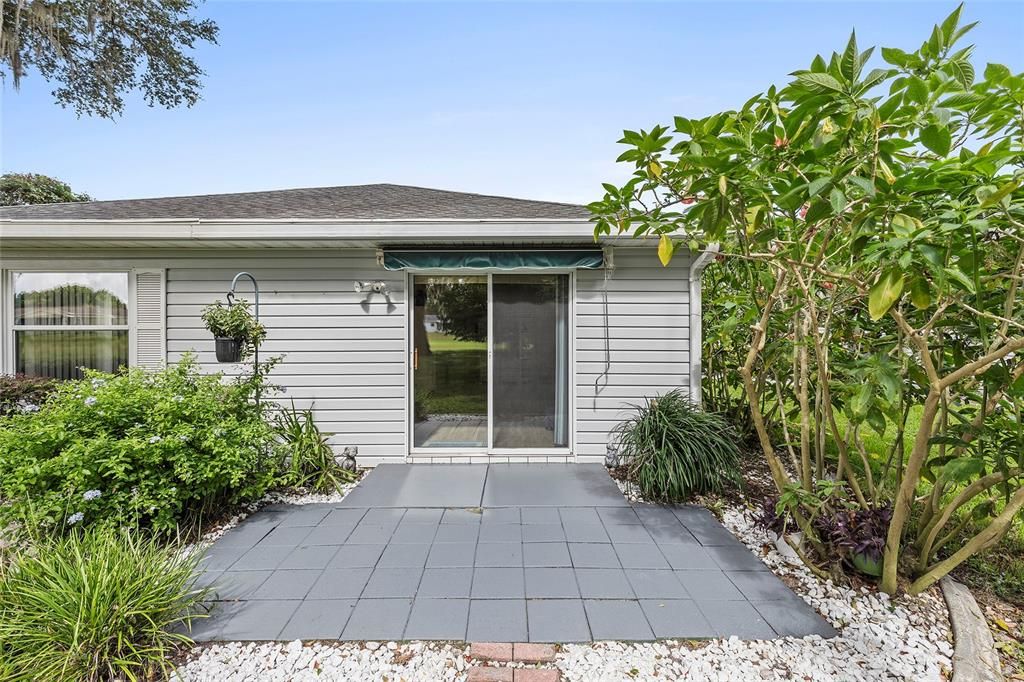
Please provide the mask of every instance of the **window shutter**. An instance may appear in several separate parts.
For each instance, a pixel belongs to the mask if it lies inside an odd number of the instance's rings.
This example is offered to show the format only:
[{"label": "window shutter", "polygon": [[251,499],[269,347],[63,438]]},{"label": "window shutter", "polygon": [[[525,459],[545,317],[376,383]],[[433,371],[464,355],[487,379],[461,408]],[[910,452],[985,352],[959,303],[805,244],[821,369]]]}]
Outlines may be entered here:
[{"label": "window shutter", "polygon": [[131,349],[131,365],[150,369],[157,369],[163,366],[166,361],[166,342],[165,319],[166,311],[165,270],[161,269],[145,270],[134,270],[134,339]]}]

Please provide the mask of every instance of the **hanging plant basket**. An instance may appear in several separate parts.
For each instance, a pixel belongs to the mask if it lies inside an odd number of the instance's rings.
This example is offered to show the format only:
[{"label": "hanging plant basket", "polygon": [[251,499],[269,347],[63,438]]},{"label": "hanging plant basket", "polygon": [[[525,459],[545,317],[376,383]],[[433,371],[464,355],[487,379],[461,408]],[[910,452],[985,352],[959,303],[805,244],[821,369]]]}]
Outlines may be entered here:
[{"label": "hanging plant basket", "polygon": [[237,363],[241,361],[244,342],[238,339],[223,337],[215,337],[215,348],[217,361],[221,363]]},{"label": "hanging plant basket", "polygon": [[265,337],[266,333],[265,329],[252,314],[249,309],[249,304],[243,300],[231,305],[225,306],[219,301],[205,308],[202,314],[204,324],[214,337],[217,361],[223,363],[237,363],[249,358]]}]

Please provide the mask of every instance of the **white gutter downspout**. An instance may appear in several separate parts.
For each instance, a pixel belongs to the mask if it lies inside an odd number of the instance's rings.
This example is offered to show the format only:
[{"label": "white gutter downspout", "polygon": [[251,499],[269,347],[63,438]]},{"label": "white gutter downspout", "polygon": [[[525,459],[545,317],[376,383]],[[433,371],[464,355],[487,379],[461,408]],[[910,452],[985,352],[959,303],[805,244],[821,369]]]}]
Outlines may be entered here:
[{"label": "white gutter downspout", "polygon": [[702,392],[701,388],[703,372],[702,353],[702,278],[703,272],[708,263],[717,255],[720,249],[719,244],[715,243],[708,246],[692,263],[689,274],[690,289],[689,312],[689,337],[690,379],[689,392],[691,401],[699,407],[702,402]]}]

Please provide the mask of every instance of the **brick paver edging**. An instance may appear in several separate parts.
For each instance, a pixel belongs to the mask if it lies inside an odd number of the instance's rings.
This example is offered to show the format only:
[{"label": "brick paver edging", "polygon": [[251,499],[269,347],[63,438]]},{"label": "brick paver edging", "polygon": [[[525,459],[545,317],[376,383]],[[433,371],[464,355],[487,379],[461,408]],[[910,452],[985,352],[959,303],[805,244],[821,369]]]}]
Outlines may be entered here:
[{"label": "brick paver edging", "polygon": [[468,669],[468,682],[561,682],[561,672],[556,669],[539,669],[478,666]]},{"label": "brick paver edging", "polygon": [[[528,664],[549,664],[555,661],[557,650],[555,646],[547,644],[523,643],[500,643],[486,642],[470,644],[470,656],[479,661],[501,663],[513,662]],[[549,668],[517,668],[480,665],[468,669],[468,682],[559,682],[561,678],[560,670]]]}]

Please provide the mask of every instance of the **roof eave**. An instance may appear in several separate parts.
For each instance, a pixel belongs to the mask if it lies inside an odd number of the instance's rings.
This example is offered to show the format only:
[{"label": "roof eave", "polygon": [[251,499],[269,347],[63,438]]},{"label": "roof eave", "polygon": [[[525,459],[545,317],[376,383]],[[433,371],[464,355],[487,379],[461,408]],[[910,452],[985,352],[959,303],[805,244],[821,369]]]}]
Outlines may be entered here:
[{"label": "roof eave", "polygon": [[94,220],[39,221],[0,219],[0,244],[16,240],[21,243],[28,241],[53,244],[62,240],[115,242],[121,240],[132,243],[180,241],[195,244],[250,240],[295,242],[300,241],[375,242],[398,241],[405,242],[513,240],[518,241],[563,239],[568,240],[592,240],[594,227],[590,221],[583,219],[555,220],[421,220],[331,221],[287,220],[250,221],[230,220],[168,220],[164,221]]}]

